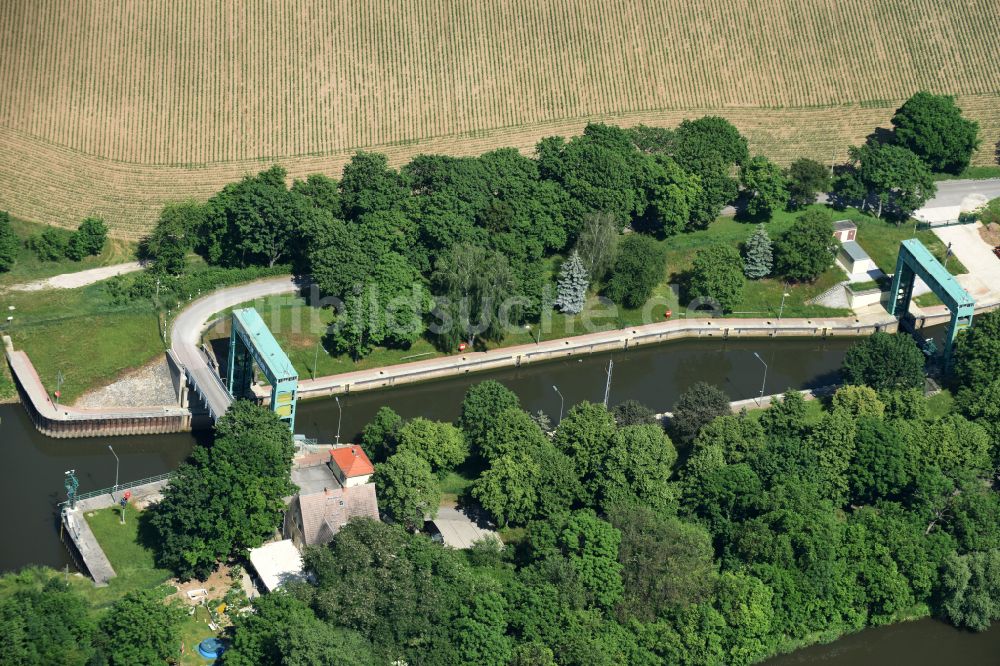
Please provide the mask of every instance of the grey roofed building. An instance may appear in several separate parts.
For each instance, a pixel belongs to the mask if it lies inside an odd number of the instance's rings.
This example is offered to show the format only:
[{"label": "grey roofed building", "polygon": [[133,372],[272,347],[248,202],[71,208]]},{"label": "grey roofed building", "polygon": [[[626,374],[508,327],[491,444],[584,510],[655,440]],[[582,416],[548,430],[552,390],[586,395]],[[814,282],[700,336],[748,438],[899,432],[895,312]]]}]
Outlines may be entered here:
[{"label": "grey roofed building", "polygon": [[327,543],[351,518],[368,517],[378,521],[379,515],[375,486],[372,482],[350,487],[343,487],[330,467],[331,456],[329,450],[297,458],[293,466],[290,479],[301,489],[298,494],[285,500],[289,504],[285,516],[283,531],[286,538],[290,538],[299,546]]},{"label": "grey roofed building", "polygon": [[869,255],[864,250],[856,241],[847,241],[842,244],[843,251],[855,262],[862,260],[869,259]]}]

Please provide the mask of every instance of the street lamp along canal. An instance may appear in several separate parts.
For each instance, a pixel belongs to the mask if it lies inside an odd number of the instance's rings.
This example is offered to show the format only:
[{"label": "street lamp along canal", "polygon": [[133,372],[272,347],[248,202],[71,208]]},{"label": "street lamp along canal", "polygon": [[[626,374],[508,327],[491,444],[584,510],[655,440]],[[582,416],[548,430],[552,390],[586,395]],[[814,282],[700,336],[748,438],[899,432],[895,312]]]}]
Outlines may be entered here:
[{"label": "street lamp along canal", "polygon": [[560,397],[560,404],[559,419],[557,423],[557,427],[561,422],[562,416],[563,414],[564,400],[563,396],[556,385],[551,386]]},{"label": "street lamp along canal", "polygon": [[114,456],[116,460],[116,471],[115,476],[114,491],[117,491],[119,483],[119,474],[120,462],[119,458],[109,443],[108,448]]},{"label": "street lamp along canal", "polygon": [[767,374],[768,366],[767,364],[756,351],[754,355],[764,366],[764,371],[762,383],[760,391],[760,395],[757,401],[758,406],[761,406],[762,400],[765,394],[765,390]]}]

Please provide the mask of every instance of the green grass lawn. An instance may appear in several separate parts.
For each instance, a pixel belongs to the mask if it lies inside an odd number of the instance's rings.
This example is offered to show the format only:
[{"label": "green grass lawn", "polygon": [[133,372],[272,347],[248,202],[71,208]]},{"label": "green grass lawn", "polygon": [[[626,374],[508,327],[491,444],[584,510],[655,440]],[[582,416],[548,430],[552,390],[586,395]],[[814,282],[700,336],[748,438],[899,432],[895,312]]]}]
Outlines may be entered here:
[{"label": "green grass lawn", "polygon": [[111,305],[100,283],[79,289],[36,292],[10,292],[0,297],[4,310],[13,305],[14,322],[5,327],[16,348],[27,351],[47,389],[54,392],[59,372],[63,375],[62,402],[70,403],[88,389],[107,384],[128,369],[143,365],[165,349],[159,330],[157,316],[150,303],[141,303],[118,306]]},{"label": "green grass lawn", "polygon": [[91,588],[87,595],[94,607],[103,607],[132,590],[151,589],[165,584],[171,577],[170,572],[155,566],[153,552],[138,542],[139,513],[131,506],[127,509],[125,525],[121,525],[119,508],[114,507],[88,512],[86,519],[117,575],[105,588]]},{"label": "green grass lawn", "polygon": [[943,389],[938,393],[927,398],[928,413],[931,418],[936,419],[942,418],[953,412],[955,405],[954,397],[948,389]]},{"label": "green grass lawn", "polygon": [[[942,241],[929,229],[915,229],[912,222],[899,225],[861,213],[855,209],[851,208],[843,211],[835,211],[835,219],[849,219],[856,223],[858,228],[856,240],[885,274],[894,274],[900,243],[905,240],[917,237],[940,262],[945,260],[946,248]],[[967,273],[966,268],[953,256],[948,263],[949,270],[954,274]]]},{"label": "green grass lawn", "polygon": [[[24,240],[38,234],[48,226],[11,217],[11,227],[22,242],[13,268],[8,272],[0,274],[0,289],[6,286],[42,279],[65,273],[78,271],[132,261],[135,261],[136,243],[117,239],[109,238],[101,254],[85,258],[78,262],[63,258],[57,261],[49,262],[41,261],[31,250],[24,246]],[[68,240],[71,231],[56,228],[56,232]]]},{"label": "green grass lawn", "polygon": [[[97,539],[116,572],[117,576],[105,588],[96,588],[89,579],[75,577],[76,584],[90,602],[95,611],[105,609],[130,591],[157,588],[161,589],[164,597],[174,592],[175,588],[165,584],[170,578],[170,571],[155,567],[153,552],[138,542],[138,512],[130,507],[127,511],[125,525],[120,524],[120,515],[116,506],[87,513],[86,518]],[[206,625],[210,615],[205,607],[197,606],[193,615],[186,615],[180,629],[180,639],[186,648],[180,664],[191,665],[208,663],[197,654],[197,646],[200,641],[219,632],[214,632]]]}]

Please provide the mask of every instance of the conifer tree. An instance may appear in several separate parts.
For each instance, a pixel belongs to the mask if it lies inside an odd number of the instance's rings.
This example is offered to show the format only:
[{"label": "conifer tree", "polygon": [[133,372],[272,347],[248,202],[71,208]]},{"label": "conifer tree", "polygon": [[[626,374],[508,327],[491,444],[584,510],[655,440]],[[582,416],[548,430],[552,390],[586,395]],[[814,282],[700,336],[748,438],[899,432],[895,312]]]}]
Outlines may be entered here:
[{"label": "conifer tree", "polygon": [[745,260],[744,275],[750,279],[760,279],[770,274],[773,267],[773,246],[765,227],[761,223],[747,239],[745,251]]},{"label": "conifer tree", "polygon": [[569,258],[563,265],[561,269],[557,287],[557,297],[554,304],[563,312],[569,314],[576,314],[582,312],[585,302],[589,281],[587,272],[583,265],[578,252],[574,250]]}]

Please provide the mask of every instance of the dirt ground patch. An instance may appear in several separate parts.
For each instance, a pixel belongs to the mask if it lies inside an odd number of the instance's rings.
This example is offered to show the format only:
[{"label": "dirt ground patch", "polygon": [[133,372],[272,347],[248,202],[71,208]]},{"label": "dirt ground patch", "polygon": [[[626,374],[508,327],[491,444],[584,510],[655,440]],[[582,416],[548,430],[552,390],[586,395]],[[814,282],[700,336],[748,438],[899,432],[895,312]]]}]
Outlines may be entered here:
[{"label": "dirt ground patch", "polygon": [[986,243],[993,247],[1000,246],[1000,224],[992,223],[991,224],[984,226],[980,230],[980,234]]}]

